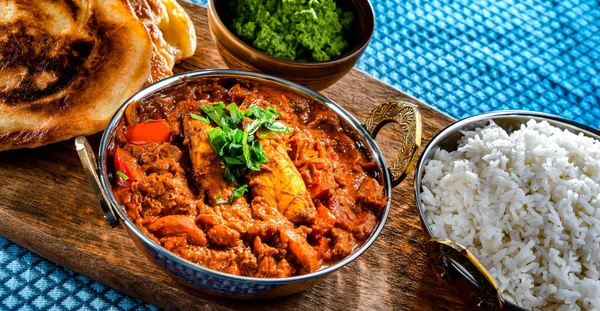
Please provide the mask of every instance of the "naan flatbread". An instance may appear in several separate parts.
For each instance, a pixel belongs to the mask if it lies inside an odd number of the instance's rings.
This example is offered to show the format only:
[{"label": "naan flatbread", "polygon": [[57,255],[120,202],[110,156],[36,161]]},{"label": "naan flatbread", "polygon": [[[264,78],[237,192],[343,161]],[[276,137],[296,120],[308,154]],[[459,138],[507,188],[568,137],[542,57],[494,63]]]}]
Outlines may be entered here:
[{"label": "naan flatbread", "polygon": [[[184,57],[192,55],[195,49],[195,34],[189,18],[177,3],[169,0],[163,2],[114,0],[65,1],[39,0],[0,1],[0,150],[35,147],[68,139],[80,135],[89,135],[103,130],[109,118],[120,105],[145,85],[171,75],[175,62]],[[174,39],[162,33],[186,33],[186,39]],[[144,5],[148,8],[147,15],[137,14]],[[179,12],[174,18],[169,12]]]}]

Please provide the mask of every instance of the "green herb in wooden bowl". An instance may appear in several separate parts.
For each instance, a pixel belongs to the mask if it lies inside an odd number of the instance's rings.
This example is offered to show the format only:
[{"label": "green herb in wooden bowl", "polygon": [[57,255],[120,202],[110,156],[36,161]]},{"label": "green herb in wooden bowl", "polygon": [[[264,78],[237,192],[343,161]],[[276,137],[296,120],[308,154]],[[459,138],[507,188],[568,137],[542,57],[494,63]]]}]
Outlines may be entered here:
[{"label": "green herb in wooden bowl", "polygon": [[354,19],[354,14],[336,6],[335,0],[235,0],[230,3],[234,15],[230,27],[237,36],[259,50],[275,57],[293,61],[326,61],[339,56],[350,46],[344,35],[350,30]]}]

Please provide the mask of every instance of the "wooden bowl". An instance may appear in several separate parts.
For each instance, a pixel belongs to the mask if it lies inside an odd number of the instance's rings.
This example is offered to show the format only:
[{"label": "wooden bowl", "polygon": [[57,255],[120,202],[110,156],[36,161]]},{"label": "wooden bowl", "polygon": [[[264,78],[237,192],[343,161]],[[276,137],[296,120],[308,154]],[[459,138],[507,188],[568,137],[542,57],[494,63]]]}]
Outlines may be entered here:
[{"label": "wooden bowl", "polygon": [[237,37],[229,30],[224,21],[228,13],[228,1],[208,0],[208,20],[212,35],[218,50],[228,67],[232,68],[265,73],[298,83],[317,91],[326,88],[340,79],[352,69],[365,50],[370,40],[374,30],[374,13],[369,0],[338,1],[342,7],[355,13],[354,28],[348,37],[351,48],[343,55],[324,62],[311,62],[289,61],[273,57],[252,47]]}]

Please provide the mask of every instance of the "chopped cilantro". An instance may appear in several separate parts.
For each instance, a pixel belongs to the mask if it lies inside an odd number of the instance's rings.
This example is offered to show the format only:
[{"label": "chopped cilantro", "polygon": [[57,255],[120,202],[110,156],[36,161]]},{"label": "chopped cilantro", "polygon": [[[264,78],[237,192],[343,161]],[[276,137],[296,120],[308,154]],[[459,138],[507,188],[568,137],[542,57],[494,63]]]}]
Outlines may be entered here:
[{"label": "chopped cilantro", "polygon": [[[234,102],[227,106],[222,102],[216,102],[212,105],[200,105],[201,109],[209,119],[191,113],[192,118],[203,121],[208,124],[212,121],[217,125],[207,133],[209,141],[219,160],[225,165],[224,176],[227,181],[231,183],[241,180],[247,170],[258,171],[261,165],[269,161],[265,154],[261,145],[255,136],[257,132],[261,127],[269,131],[275,132],[288,133],[293,130],[280,121],[275,120],[281,116],[274,106],[270,106],[264,109],[252,104],[247,110],[240,110]],[[229,200],[218,199],[217,204],[230,204],[235,198],[243,195],[247,190],[247,184],[234,189]],[[245,118],[252,119],[244,127],[240,129]],[[267,134],[261,133],[260,138]]]},{"label": "chopped cilantro", "polygon": [[247,184],[243,184],[233,190],[231,195],[228,200],[221,199],[220,195],[217,199],[216,204],[226,204],[230,205],[234,200],[235,198],[243,196],[243,194],[247,192],[248,190],[248,186]]},{"label": "chopped cilantro", "polygon": [[122,178],[123,181],[125,181],[129,180],[129,177],[123,172],[119,170],[119,171],[116,172],[117,175]]},{"label": "chopped cilantro", "polygon": [[348,40],[352,35],[351,29],[355,23],[354,13],[343,8],[351,1],[319,0],[298,1],[286,0],[234,0],[229,1],[231,16],[227,22],[229,27],[235,35],[255,48],[277,58],[290,60],[311,61],[326,61],[339,56],[350,48]]},{"label": "chopped cilantro", "polygon": [[192,113],[190,113],[190,117],[196,120],[202,121],[203,122],[207,124],[210,124],[210,120],[206,118],[196,114]]}]

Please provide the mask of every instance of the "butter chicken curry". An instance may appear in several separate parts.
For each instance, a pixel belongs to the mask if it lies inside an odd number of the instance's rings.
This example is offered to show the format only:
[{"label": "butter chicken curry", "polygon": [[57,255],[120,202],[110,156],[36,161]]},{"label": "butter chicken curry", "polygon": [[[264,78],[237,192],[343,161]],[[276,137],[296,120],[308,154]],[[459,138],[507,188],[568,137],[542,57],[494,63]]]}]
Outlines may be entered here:
[{"label": "butter chicken curry", "polygon": [[344,131],[344,122],[332,111],[318,102],[289,92],[242,80],[222,79],[207,79],[201,82],[187,82],[172,89],[155,94],[141,103],[134,103],[128,107],[111,146],[113,190],[118,201],[126,209],[127,215],[143,232],[165,248],[183,258],[211,269],[237,275],[257,277],[285,277],[309,273],[338,262],[350,254],[365,241],[377,224],[387,204],[387,196],[380,182],[379,168],[362,150],[357,134]]}]

